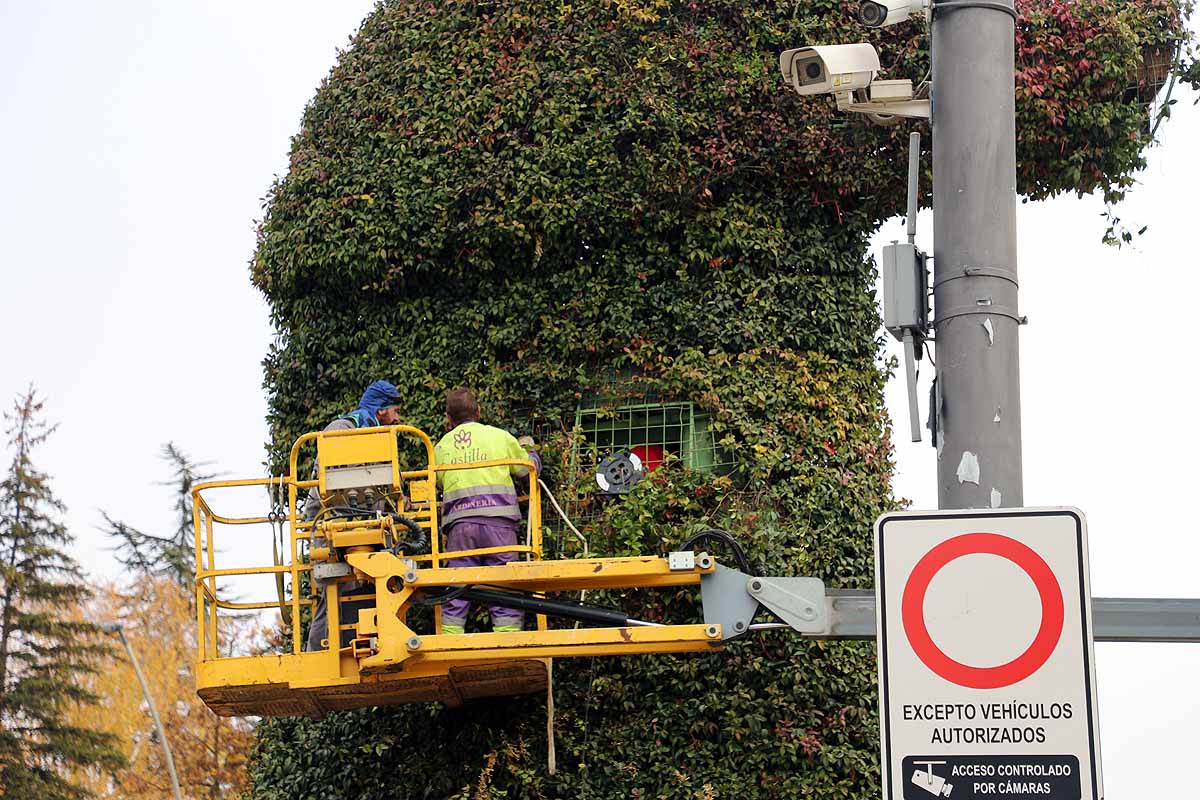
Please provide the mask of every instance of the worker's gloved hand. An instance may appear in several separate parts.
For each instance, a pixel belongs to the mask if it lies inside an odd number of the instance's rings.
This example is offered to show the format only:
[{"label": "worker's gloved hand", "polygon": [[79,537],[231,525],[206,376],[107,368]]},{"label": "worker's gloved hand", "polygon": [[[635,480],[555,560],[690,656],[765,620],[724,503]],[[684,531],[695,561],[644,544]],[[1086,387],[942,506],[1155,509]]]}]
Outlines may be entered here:
[{"label": "worker's gloved hand", "polygon": [[531,436],[526,435],[519,438],[517,441],[520,446],[527,451],[536,449],[536,444],[534,440]]}]

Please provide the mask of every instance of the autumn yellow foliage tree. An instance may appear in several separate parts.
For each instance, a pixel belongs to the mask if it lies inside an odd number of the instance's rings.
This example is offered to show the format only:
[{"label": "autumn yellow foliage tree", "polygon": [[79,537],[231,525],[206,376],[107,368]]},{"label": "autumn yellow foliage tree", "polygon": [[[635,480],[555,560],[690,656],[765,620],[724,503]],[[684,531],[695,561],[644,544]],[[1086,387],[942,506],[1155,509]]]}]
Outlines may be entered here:
[{"label": "autumn yellow foliage tree", "polygon": [[[186,589],[169,576],[144,577],[128,588],[111,585],[98,587],[85,613],[90,620],[120,620],[141,664],[171,746],[183,796],[193,799],[240,796],[246,785],[244,763],[253,741],[253,725],[250,721],[217,717],[197,698],[192,667],[195,655],[196,623],[194,604]],[[100,707],[81,707],[76,723],[118,735],[128,766],[111,777],[97,772],[79,776],[77,780],[101,797],[128,800],[160,800],[172,796],[163,754],[133,668],[121,653],[107,670],[93,676],[90,690],[105,699]],[[227,623],[224,629],[241,642],[228,641],[229,646],[246,643],[253,635],[253,621]]]}]

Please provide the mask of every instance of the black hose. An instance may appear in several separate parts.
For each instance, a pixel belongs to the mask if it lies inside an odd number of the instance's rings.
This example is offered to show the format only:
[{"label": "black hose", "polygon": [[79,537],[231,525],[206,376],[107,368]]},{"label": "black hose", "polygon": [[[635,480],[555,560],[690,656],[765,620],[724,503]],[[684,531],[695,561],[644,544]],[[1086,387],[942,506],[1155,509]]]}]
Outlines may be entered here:
[{"label": "black hose", "polygon": [[324,516],[328,516],[336,518],[341,518],[359,516],[363,516],[365,512],[363,510],[354,508],[350,506],[326,506],[318,513],[318,517]]},{"label": "black hose", "polygon": [[622,627],[629,624],[627,614],[623,611],[613,608],[582,604],[574,600],[542,598],[530,594],[468,586],[463,594],[467,599],[493,606],[505,606],[529,612],[599,624]]},{"label": "black hose", "polygon": [[584,604],[574,600],[537,597],[530,593],[496,589],[471,585],[450,587],[437,594],[424,590],[411,601],[415,604],[423,606],[438,605],[460,597],[491,606],[501,606],[519,609],[527,612],[611,626],[623,627],[629,624],[628,617],[624,611],[616,608]]},{"label": "black hose", "polygon": [[455,599],[463,595],[472,586],[458,586],[456,587],[449,587],[439,593],[432,593],[428,589],[424,589],[412,596],[412,604],[418,606],[436,606]]},{"label": "black hose", "polygon": [[[429,548],[429,540],[427,531],[415,521],[405,516],[395,513],[387,514],[394,522],[408,529],[412,536],[411,540],[397,540],[390,549],[392,553],[398,555],[402,552],[409,554],[417,554]],[[336,519],[357,518],[370,518],[375,513],[365,509],[348,506],[330,506],[321,510],[318,517],[328,515]]]},{"label": "black hose", "polygon": [[390,551],[397,556],[402,552],[409,554],[416,554],[428,548],[429,542],[427,531],[415,521],[400,514],[393,513],[389,515],[394,522],[406,527],[413,536],[412,540],[398,540],[394,542]]},{"label": "black hose", "polygon": [[376,511],[359,507],[341,505],[339,506],[327,506],[321,509],[317,517],[319,519],[326,516],[336,519],[366,519],[374,517]]},{"label": "black hose", "polygon": [[748,575],[759,575],[761,570],[751,565],[742,547],[731,534],[714,528],[710,528],[701,531],[691,536],[680,545],[681,550],[691,550],[696,543],[704,541],[715,541],[723,544],[730,548],[741,571]]}]

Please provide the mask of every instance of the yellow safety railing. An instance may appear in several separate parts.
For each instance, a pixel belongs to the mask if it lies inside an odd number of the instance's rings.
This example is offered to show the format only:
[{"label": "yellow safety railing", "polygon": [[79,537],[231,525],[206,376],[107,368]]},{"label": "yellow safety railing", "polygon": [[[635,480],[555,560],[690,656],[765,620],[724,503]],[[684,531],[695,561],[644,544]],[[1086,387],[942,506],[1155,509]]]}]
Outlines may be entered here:
[{"label": "yellow safety railing", "polygon": [[[537,619],[531,630],[443,633],[440,602],[458,587],[475,587],[545,600],[549,594],[600,589],[695,587],[718,567],[706,553],[681,566],[658,556],[542,560],[541,490],[532,460],[504,459],[464,464],[437,464],[432,440],[417,428],[399,425],[305,434],[292,446],[285,477],[206,482],[193,488],[198,641],[197,692],[211,710],[222,715],[321,715],[330,711],[413,702],[439,702],[456,706],[475,698],[519,695],[548,689],[551,658],[646,653],[706,652],[722,646],[721,625],[698,623],[670,624],[608,616],[609,626],[549,628],[545,611],[569,618],[576,609],[556,598],[546,602],[520,601]],[[456,551],[446,551],[441,532],[436,478],[444,472],[499,466],[522,466],[530,472],[525,543]],[[223,613],[277,608],[290,626],[290,644],[280,653],[238,655],[228,652],[218,629]],[[272,525],[273,564],[241,567],[218,566],[216,552],[221,527]],[[242,516],[215,511],[215,492],[236,488],[267,489],[272,498],[271,513]],[[368,486],[399,515],[321,514],[307,520],[300,507],[314,486],[327,507],[357,507],[357,491],[367,500]],[[232,576],[269,576],[276,580],[276,599],[243,601],[221,596],[221,587]],[[301,611],[317,603],[323,591],[329,634],[326,646],[304,651],[301,639]],[[351,581],[366,581],[373,589],[362,597],[355,623],[342,625],[340,591]],[[306,595],[301,591],[302,577],[315,571],[309,560],[347,565]],[[525,558],[494,566],[450,566],[451,559],[504,552],[523,554]],[[429,553],[405,554],[399,529],[416,524],[428,535]],[[424,450],[424,466],[401,471],[400,437],[416,438]],[[300,449],[315,444],[318,466],[312,479],[300,479]],[[432,632],[423,615],[411,613],[430,602],[434,605]]]},{"label": "yellow safety railing", "polygon": [[[303,573],[311,573],[312,565],[304,560],[301,542],[312,540],[315,523],[297,514],[305,492],[321,484],[320,478],[298,479],[301,448],[324,437],[339,437],[388,432],[417,439],[425,450],[425,469],[401,470],[395,461],[392,470],[410,487],[416,487],[408,508],[398,510],[429,532],[430,553],[404,556],[432,568],[441,568],[449,559],[505,552],[525,554],[530,561],[542,559],[541,497],[534,464],[528,460],[502,459],[463,464],[437,464],[432,440],[420,429],[402,424],[383,428],[304,433],[291,448],[286,476],[205,482],[192,488],[196,567],[195,580],[199,654],[201,662],[220,658],[218,627],[220,610],[241,611],[289,608],[291,621],[291,653],[302,653],[299,623],[301,608],[315,605],[314,594],[303,598],[299,589]],[[436,495],[437,475],[441,472],[497,466],[525,466],[530,472],[526,543],[458,551],[444,551],[438,526],[439,505]],[[214,525],[242,526],[272,524],[272,537],[276,526],[286,522],[288,532],[282,562],[267,566],[217,568]],[[221,489],[261,487],[286,491],[287,511],[285,519],[274,509],[267,515],[241,517],[216,513],[206,495]],[[237,601],[220,597],[217,581],[221,578],[258,575],[287,576],[290,580],[290,599],[280,589],[278,598],[268,601]],[[351,626],[340,625],[338,586],[335,582],[326,588],[331,642],[338,642],[333,632]],[[545,616],[537,615],[537,629],[546,629]],[[436,630],[440,632],[440,606],[435,615]]]}]

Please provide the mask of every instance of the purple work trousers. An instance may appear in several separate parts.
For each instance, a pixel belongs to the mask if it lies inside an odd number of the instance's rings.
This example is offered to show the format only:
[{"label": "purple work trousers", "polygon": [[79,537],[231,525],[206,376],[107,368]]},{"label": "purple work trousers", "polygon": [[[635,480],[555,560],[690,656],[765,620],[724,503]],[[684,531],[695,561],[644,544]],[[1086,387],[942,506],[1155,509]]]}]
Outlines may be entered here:
[{"label": "purple work trousers", "polygon": [[[496,518],[474,517],[454,522],[447,535],[447,551],[453,551],[479,549],[516,544],[516,522]],[[517,555],[514,551],[491,554],[452,558],[446,562],[448,567],[496,566],[513,562]],[[470,601],[455,598],[442,605],[442,624],[464,626],[470,610]],[[523,620],[522,611],[496,606],[489,609],[493,627],[505,625],[521,625]]]}]

